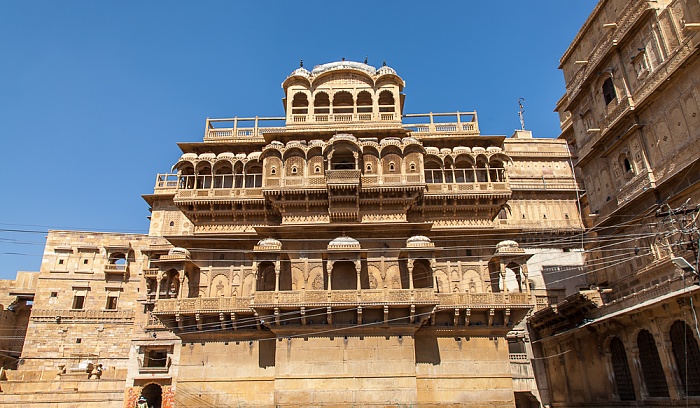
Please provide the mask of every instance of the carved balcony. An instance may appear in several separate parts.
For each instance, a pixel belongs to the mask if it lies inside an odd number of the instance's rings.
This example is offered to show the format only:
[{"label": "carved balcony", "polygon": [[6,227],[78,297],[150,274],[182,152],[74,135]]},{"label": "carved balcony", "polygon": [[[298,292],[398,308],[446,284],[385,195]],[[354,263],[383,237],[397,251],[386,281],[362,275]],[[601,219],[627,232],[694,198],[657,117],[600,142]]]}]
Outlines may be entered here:
[{"label": "carved balcony", "polygon": [[200,313],[229,312],[250,311],[250,298],[246,297],[216,297],[212,298],[196,298],[174,299],[157,299],[153,314],[157,316],[179,313],[185,313],[189,314]]},{"label": "carved balcony", "polygon": [[353,170],[350,169],[346,170],[328,170],[326,173],[326,181],[329,187],[334,186],[355,186],[359,185],[360,181],[361,174],[360,170]]}]

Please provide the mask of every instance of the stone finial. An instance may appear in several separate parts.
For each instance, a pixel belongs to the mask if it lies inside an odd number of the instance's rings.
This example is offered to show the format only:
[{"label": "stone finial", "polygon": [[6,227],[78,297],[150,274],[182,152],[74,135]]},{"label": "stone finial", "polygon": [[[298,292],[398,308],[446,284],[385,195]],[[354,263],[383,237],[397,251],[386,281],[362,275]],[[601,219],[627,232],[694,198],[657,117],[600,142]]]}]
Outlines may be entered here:
[{"label": "stone finial", "polygon": [[303,59],[300,59],[300,67],[303,67]]},{"label": "stone finial", "polygon": [[368,64],[368,57],[366,56],[365,55],[364,64]]},{"label": "stone finial", "polygon": [[386,60],[384,60],[382,66],[387,66]]}]

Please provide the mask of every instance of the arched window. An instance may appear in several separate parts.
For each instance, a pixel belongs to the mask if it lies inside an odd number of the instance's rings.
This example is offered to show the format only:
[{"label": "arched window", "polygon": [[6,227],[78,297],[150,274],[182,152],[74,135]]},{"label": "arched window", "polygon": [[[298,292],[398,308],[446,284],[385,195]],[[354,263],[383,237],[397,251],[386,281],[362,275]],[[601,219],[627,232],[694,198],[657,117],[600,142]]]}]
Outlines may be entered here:
[{"label": "arched window", "polygon": [[455,170],[454,168],[455,179],[457,183],[474,183],[474,169],[471,163],[465,160],[460,160],[455,163]]},{"label": "arched window", "polygon": [[334,152],[331,161],[331,168],[334,170],[355,170],[355,160],[354,156],[352,152],[348,150],[341,150]]},{"label": "arched window", "polygon": [[353,98],[351,93],[346,91],[340,91],[335,93],[333,99],[333,113],[336,114],[349,113],[353,113],[353,107],[354,103]]},{"label": "arched window", "polygon": [[424,259],[420,259],[415,261],[413,267],[412,273],[413,283],[413,288],[432,288],[434,280],[432,270],[428,261]]},{"label": "arched window", "polygon": [[259,265],[258,270],[258,278],[257,291],[274,291],[276,284],[276,278],[275,267],[272,262],[264,262]]},{"label": "arched window", "polygon": [[424,169],[425,177],[425,183],[443,183],[443,172],[440,163],[434,160],[430,160],[425,163],[425,171]]},{"label": "arched window", "polygon": [[603,95],[606,106],[611,102],[617,97],[615,89],[612,78],[608,78],[603,82],[602,89]]},{"label": "arched window", "polygon": [[409,170],[412,172],[415,172],[416,170],[416,166],[415,162],[411,162],[409,166]]},{"label": "arched window", "polygon": [[291,174],[292,174],[296,175],[298,171],[298,169],[296,165],[293,165],[291,169]]},{"label": "arched window", "polygon": [[316,165],[314,168],[314,173],[316,174],[320,174],[321,172],[321,167],[320,165]]},{"label": "arched window", "polygon": [[357,273],[354,262],[350,261],[337,261],[333,263],[333,267],[331,273],[331,288],[334,290],[357,290]]},{"label": "arched window", "polygon": [[314,103],[314,114],[326,114],[330,113],[330,102],[329,95],[324,92],[320,92],[315,96]]},{"label": "arched window", "polygon": [[300,92],[295,94],[292,103],[292,114],[308,114],[308,107],[309,103],[307,95],[304,93]]},{"label": "arched window", "polygon": [[262,186],[262,167],[258,164],[250,166],[246,172],[245,177],[245,188],[257,188]]},{"label": "arched window", "polygon": [[390,162],[389,165],[389,170],[390,172],[394,172],[395,170],[395,164],[394,162]]},{"label": "arched window", "polygon": [[632,378],[624,345],[618,337],[614,337],[610,344],[610,350],[615,383],[620,400],[625,401],[632,401],[636,399]]},{"label": "arched window", "polygon": [[231,188],[233,185],[233,173],[231,165],[226,163],[219,165],[215,166],[214,173],[214,188]]},{"label": "arched window", "polygon": [[371,163],[367,163],[365,169],[366,169],[365,172],[369,174],[370,173],[372,173],[372,165]]},{"label": "arched window", "polygon": [[380,92],[378,101],[379,107],[379,112],[395,112],[395,100],[392,92],[388,90],[383,90],[385,91]]},{"label": "arched window", "polygon": [[505,181],[505,170],[503,162],[499,160],[492,160],[489,164],[490,177],[492,182],[501,182]]},{"label": "arched window", "polygon": [[692,396],[700,396],[700,349],[693,335],[693,331],[690,326],[679,320],[672,325],[670,332],[673,353],[685,395]]},{"label": "arched window", "polygon": [[372,97],[369,91],[360,91],[357,96],[357,113],[372,113]]},{"label": "arched window", "polygon": [[653,336],[648,330],[641,330],[637,337],[637,342],[642,372],[647,391],[650,397],[669,397],[668,387],[656,344]]}]

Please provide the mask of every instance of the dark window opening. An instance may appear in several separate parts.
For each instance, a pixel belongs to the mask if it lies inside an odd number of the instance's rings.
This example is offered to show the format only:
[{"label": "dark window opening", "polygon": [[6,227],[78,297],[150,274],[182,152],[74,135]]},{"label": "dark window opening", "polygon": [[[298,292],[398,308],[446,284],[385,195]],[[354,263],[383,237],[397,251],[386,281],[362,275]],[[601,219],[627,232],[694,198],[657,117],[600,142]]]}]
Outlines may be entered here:
[{"label": "dark window opening", "polygon": [[604,82],[602,87],[604,100],[605,100],[605,104],[608,105],[613,100],[617,98],[616,93],[612,78],[607,78]]},{"label": "dark window opening", "polygon": [[83,309],[84,307],[85,296],[77,295],[74,298],[73,305],[72,309]]},{"label": "dark window opening", "polygon": [[50,297],[52,298],[56,298],[57,296],[57,292],[51,292]]},{"label": "dark window opening", "polygon": [[620,338],[614,337],[610,344],[610,349],[613,369],[615,382],[620,400],[625,401],[632,401],[636,399],[634,387],[624,346]]},{"label": "dark window opening", "polygon": [[117,300],[118,298],[114,296],[108,296],[106,304],[105,309],[109,310],[113,310],[117,309]]},{"label": "dark window opening", "polygon": [[632,171],[632,167],[630,162],[628,158],[624,158],[624,159],[623,163],[625,172],[630,172]]},{"label": "dark window opening", "polygon": [[637,337],[642,373],[647,390],[650,397],[669,397],[668,387],[656,344],[652,334],[646,330],[641,330]]},{"label": "dark window opening", "polygon": [[700,348],[692,333],[692,329],[688,325],[681,321],[676,321],[672,326],[670,332],[673,353],[685,395],[690,396],[700,396]]}]

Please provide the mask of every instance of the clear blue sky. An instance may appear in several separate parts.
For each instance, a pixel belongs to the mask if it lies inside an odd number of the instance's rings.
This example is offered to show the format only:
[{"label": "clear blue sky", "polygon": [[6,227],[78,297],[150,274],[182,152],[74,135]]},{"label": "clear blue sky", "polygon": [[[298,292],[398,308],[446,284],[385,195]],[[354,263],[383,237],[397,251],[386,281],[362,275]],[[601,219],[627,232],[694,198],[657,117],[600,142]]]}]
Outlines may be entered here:
[{"label": "clear blue sky", "polygon": [[0,1],[0,149],[5,159],[0,218],[0,278],[12,278],[17,270],[39,270],[45,234],[7,230],[83,229],[101,231],[148,232],[148,206],[139,195],[152,192],[156,172],[167,172],[181,154],[175,142],[202,140],[205,117],[283,116],[281,83],[303,58],[306,67],[342,59],[361,61],[368,55],[370,65],[380,66],[384,60],[407,82],[405,113],[478,110],[482,134],[510,135],[518,127],[517,100],[525,97],[525,125],[538,137],[558,137],[558,118],[552,111],[565,90],[562,73],[557,69],[560,57],[595,5],[595,0],[467,1],[240,2],[232,1]]}]

